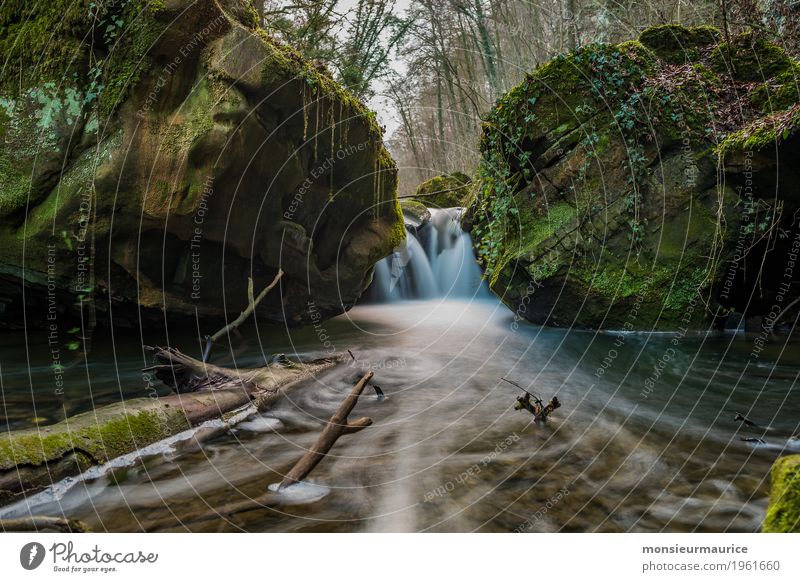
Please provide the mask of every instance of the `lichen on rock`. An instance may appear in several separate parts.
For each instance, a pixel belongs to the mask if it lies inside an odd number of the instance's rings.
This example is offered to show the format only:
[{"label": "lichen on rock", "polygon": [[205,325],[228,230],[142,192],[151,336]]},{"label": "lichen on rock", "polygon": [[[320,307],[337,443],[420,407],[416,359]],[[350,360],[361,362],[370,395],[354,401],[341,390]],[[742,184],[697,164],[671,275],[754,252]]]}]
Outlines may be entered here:
[{"label": "lichen on rock", "polygon": [[[59,313],[78,312],[80,300],[105,298],[95,303],[98,319],[114,317],[114,325],[163,324],[164,316],[220,319],[239,312],[246,301],[248,276],[258,285],[270,281],[280,267],[286,272],[280,290],[263,301],[259,314],[267,320],[292,324],[309,320],[308,301],[324,316],[336,315],[354,304],[370,280],[373,265],[403,239],[404,229],[396,195],[397,172],[373,115],[357,99],[290,48],[277,43],[257,27],[252,5],[245,0],[191,3],[187,0],[99,2],[63,0],[23,9],[23,3],[11,3],[0,9],[0,25],[5,33],[0,48],[6,66],[0,77],[0,262],[0,325],[19,326],[26,308],[29,326],[43,325],[47,281],[55,282]],[[37,66],[18,68],[20,60],[37,60]],[[22,282],[28,285],[23,306]]]},{"label": "lichen on rock", "polygon": [[[481,144],[482,157],[467,218],[491,288],[513,310],[533,322],[551,325],[618,329],[681,329],[720,325],[733,310],[763,316],[764,302],[747,300],[755,285],[772,292],[779,284],[740,262],[724,287],[738,243],[755,257],[770,250],[776,261],[787,248],[792,212],[800,202],[790,191],[800,177],[782,164],[779,205],[774,200],[776,164],[795,150],[796,64],[775,45],[746,35],[734,38],[734,61],[742,65],[735,75],[719,67],[718,54],[729,54],[715,29],[671,25],[644,30],[639,40],[613,45],[590,45],[547,62],[499,100],[484,122]],[[748,196],[743,196],[745,150],[748,163],[755,160],[758,177]],[[764,64],[757,83],[742,72],[750,56]]]}]

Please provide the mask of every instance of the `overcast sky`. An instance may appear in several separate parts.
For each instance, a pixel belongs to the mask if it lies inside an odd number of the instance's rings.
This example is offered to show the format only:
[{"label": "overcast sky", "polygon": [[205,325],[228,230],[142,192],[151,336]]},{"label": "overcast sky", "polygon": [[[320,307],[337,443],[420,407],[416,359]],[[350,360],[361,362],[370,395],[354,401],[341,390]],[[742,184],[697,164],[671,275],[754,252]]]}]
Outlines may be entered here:
[{"label": "overcast sky", "polygon": [[[376,96],[369,100],[368,106],[376,112],[379,124],[386,127],[386,131],[385,138],[390,137],[393,132],[400,124],[394,109],[386,98],[381,95],[385,90],[385,84],[379,80],[373,86]],[[399,16],[404,16],[411,4],[411,0],[396,0],[394,12]],[[404,64],[397,61],[394,50],[390,56],[391,60],[391,66],[401,72],[405,70]],[[357,0],[341,0],[340,4],[342,10],[353,8],[357,5]]]}]

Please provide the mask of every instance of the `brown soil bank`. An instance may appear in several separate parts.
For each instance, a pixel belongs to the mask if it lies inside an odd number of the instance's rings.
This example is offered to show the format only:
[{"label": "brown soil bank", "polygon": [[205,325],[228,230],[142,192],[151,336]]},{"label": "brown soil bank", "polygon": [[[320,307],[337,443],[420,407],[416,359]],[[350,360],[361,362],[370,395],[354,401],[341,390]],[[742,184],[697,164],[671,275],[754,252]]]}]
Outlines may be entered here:
[{"label": "brown soil bank", "polygon": [[800,207],[800,176],[795,159],[800,150],[797,64],[778,47],[753,35],[738,36],[727,46],[716,29],[666,26],[646,30],[638,40],[616,45],[592,45],[548,62],[500,99],[485,121],[481,145],[482,158],[467,219],[493,290],[520,317],[539,324],[590,328],[679,330],[723,325],[733,313],[744,314],[751,330],[768,332],[791,322],[797,309],[794,299],[800,296],[800,270],[795,269],[800,231],[793,218]]},{"label": "brown soil bank", "polygon": [[271,280],[280,267],[285,271],[280,293],[271,293],[259,311],[269,321],[294,323],[309,319],[308,300],[324,316],[340,313],[354,303],[370,281],[373,265],[405,236],[396,196],[396,166],[384,147],[373,114],[328,76],[259,30],[255,13],[247,0],[187,0],[99,2],[58,0],[34,3],[6,3],[0,10],[2,68],[0,75],[0,326],[19,327],[27,309],[27,326],[46,326],[57,313],[77,313],[87,298],[97,317],[121,325],[162,323],[166,315],[217,318],[237,314],[246,303],[247,277],[253,277],[257,289]]}]

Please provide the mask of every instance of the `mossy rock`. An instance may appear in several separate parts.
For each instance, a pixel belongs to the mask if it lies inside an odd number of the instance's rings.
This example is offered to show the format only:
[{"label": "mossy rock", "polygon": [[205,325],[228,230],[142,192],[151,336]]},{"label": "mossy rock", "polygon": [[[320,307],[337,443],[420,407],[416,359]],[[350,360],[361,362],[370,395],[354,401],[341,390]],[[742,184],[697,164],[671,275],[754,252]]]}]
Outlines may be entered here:
[{"label": "mossy rock", "polygon": [[[747,220],[739,193],[746,179],[747,160],[723,154],[757,146],[766,153],[777,144],[785,153],[771,158],[764,152],[756,161],[761,180],[759,193],[766,202],[776,189],[762,174],[781,165],[781,175],[786,184],[778,196],[794,209],[800,205],[791,192],[800,179],[791,172],[800,107],[793,91],[795,64],[763,43],[758,46],[768,58],[769,90],[783,108],[768,115],[763,107],[755,105],[763,85],[743,85],[714,66],[721,40],[717,31],[708,27],[688,28],[672,25],[647,29],[637,41],[590,45],[545,63],[499,99],[483,123],[480,164],[474,182],[466,219],[491,288],[512,311],[537,324],[615,329],[670,330],[716,326],[728,311],[746,306],[720,297],[721,284],[741,225]],[[717,94],[741,94],[744,103],[728,106]]]},{"label": "mossy rock", "polygon": [[749,97],[752,104],[767,115],[785,110],[800,101],[800,64],[793,62],[791,67],[777,75],[774,80],[769,79],[751,91]]},{"label": "mossy rock", "polygon": [[719,73],[729,75],[741,82],[757,82],[771,79],[777,75],[792,70],[793,62],[781,47],[759,36],[749,33],[743,33],[732,39],[731,44],[721,43],[713,49],[710,58],[713,69]]},{"label": "mossy rock", "polygon": [[463,173],[457,172],[450,174],[443,174],[422,182],[415,191],[414,198],[432,208],[446,208],[464,206],[468,199],[470,178]]},{"label": "mossy rock", "polygon": [[427,206],[423,203],[419,201],[411,199],[400,199],[400,206],[406,221],[417,227],[429,222],[431,218],[431,214]]},{"label": "mossy rock", "polygon": [[720,32],[716,28],[704,26],[700,27],[687,27],[675,24],[648,27],[640,34],[639,41],[654,52],[661,59],[670,63],[681,64],[696,61],[699,56],[699,49],[718,43]]},{"label": "mossy rock", "polygon": [[780,458],[774,464],[771,471],[771,485],[769,503],[762,528],[765,533],[800,533],[800,455],[792,455]]},{"label": "mossy rock", "polygon": [[782,144],[794,138],[800,128],[800,108],[796,104],[787,109],[759,119],[740,130],[727,136],[718,146],[717,150],[721,156],[747,152],[759,152],[765,150],[778,148]]},{"label": "mossy rock", "polygon": [[[258,28],[251,2],[244,0],[193,3],[188,0],[99,2],[59,0],[48,3],[10,2],[0,8],[0,55],[7,64],[0,73],[0,270],[10,281],[2,290],[5,309],[0,314],[0,327],[21,325],[27,308],[47,299],[47,278],[57,282],[57,311],[65,317],[79,316],[84,295],[115,308],[96,310],[100,320],[119,314],[113,325],[164,325],[166,318],[189,320],[197,315],[209,325],[239,313],[247,301],[248,278],[262,287],[283,267],[282,292],[270,294],[258,309],[264,320],[295,325],[309,320],[308,301],[326,318],[352,307],[367,285],[373,266],[406,236],[396,193],[398,169],[385,147],[373,112],[314,65]],[[47,326],[44,310],[28,312],[27,327]],[[97,271],[81,269],[91,239]],[[16,67],[30,53],[41,56],[35,66]]]}]

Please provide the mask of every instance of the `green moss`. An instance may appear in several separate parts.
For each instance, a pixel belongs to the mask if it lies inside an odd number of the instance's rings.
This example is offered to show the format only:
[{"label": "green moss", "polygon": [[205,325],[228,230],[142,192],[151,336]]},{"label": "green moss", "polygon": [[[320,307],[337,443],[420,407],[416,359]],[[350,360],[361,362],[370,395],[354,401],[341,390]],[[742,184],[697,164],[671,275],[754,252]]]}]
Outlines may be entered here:
[{"label": "green moss", "polygon": [[151,64],[147,55],[166,26],[158,17],[164,9],[163,3],[140,0],[101,3],[88,0],[56,0],[52,2],[6,2],[0,10],[0,55],[5,63],[0,74],[0,86],[4,93],[16,95],[25,90],[51,81],[60,86],[66,81],[77,83],[82,89],[84,100],[80,105],[88,109],[97,104],[101,119],[106,119],[127,96],[142,74]]},{"label": "green moss", "polygon": [[793,63],[782,48],[777,45],[751,33],[743,33],[732,40],[730,46],[726,43],[721,43],[714,48],[710,56],[710,61],[714,70],[721,74],[727,74],[742,82],[757,82],[772,78],[779,74],[791,70]]},{"label": "green moss", "polygon": [[689,28],[681,25],[671,24],[667,25],[649,27],[641,33],[639,39],[642,44],[649,48],[661,59],[669,63],[678,64],[696,61],[700,55],[700,48],[714,44],[718,41],[720,34],[717,29],[705,26]]},{"label": "green moss", "polygon": [[728,136],[720,143],[717,149],[720,157],[730,153],[748,151],[757,151],[772,147],[794,135],[800,125],[800,104],[796,104],[788,110],[755,121],[743,129]]},{"label": "green moss", "polygon": [[142,75],[153,65],[148,53],[157,43],[167,24],[159,18],[164,8],[159,3],[142,0],[127,0],[119,18],[125,28],[119,32],[120,36],[115,38],[115,45],[101,67],[103,83],[98,92],[98,107],[100,119],[106,120],[126,98],[137,84]]},{"label": "green moss", "polygon": [[761,530],[767,533],[800,533],[800,455],[792,455],[780,458],[774,464],[771,471],[771,488],[768,508]]},{"label": "green moss", "polygon": [[392,206],[394,210],[392,218],[392,227],[387,244],[388,249],[394,248],[400,245],[406,238],[406,234],[402,211],[399,201],[395,199],[395,203]]},{"label": "green moss", "polygon": [[0,53],[3,59],[3,66],[0,70],[0,84],[5,89],[27,88],[43,79],[59,79],[68,78],[73,74],[85,74],[87,46],[81,40],[91,24],[90,0],[56,0],[45,2],[29,2],[22,0],[13,0],[3,3],[0,9]]},{"label": "green moss", "polygon": [[26,163],[22,168],[10,158],[8,149],[2,148],[0,152],[0,218],[11,215],[25,208],[32,186],[30,168]]},{"label": "green moss", "polygon": [[464,206],[469,193],[468,182],[469,184],[469,178],[465,181],[463,180],[464,174],[443,174],[430,179],[420,184],[414,193],[414,197],[425,203],[429,207],[445,208],[450,207]]},{"label": "green moss", "polygon": [[121,455],[145,446],[188,428],[188,422],[179,410],[169,413],[150,407],[150,409],[124,414],[105,412],[103,417],[97,417],[92,412],[83,414],[53,426],[37,431],[23,431],[0,437],[0,469],[8,470],[17,465],[38,465],[59,459],[72,451],[78,450],[90,456],[95,463],[102,463]]},{"label": "green moss", "polygon": [[523,217],[522,220],[520,253],[530,253],[540,244],[554,235],[557,231],[574,222],[577,214],[576,208],[571,204],[561,201],[549,206],[544,216],[538,217]]},{"label": "green moss", "polygon": [[778,75],[773,79],[763,82],[749,93],[749,98],[752,104],[761,110],[763,114],[768,115],[788,108],[800,101],[800,63],[794,61],[791,67]]}]

